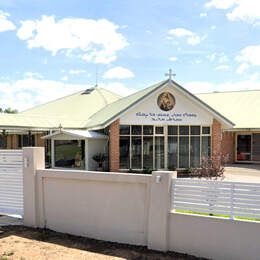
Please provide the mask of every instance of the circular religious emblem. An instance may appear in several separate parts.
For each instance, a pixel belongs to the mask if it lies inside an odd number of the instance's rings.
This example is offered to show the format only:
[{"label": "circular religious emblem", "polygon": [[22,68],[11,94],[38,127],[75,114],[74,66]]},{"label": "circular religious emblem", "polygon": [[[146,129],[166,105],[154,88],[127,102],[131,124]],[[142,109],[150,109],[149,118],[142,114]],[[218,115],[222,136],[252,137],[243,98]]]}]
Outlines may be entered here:
[{"label": "circular religious emblem", "polygon": [[164,92],[162,93],[158,96],[157,103],[161,110],[166,111],[172,110],[175,105],[175,99],[173,95],[171,93],[167,92]]}]

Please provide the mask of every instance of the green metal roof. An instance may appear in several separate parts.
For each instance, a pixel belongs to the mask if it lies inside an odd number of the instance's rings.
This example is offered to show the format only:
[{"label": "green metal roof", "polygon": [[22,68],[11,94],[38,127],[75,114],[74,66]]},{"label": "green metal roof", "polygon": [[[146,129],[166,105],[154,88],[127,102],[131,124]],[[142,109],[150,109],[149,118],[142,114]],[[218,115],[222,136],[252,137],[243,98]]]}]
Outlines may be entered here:
[{"label": "green metal roof", "polygon": [[92,115],[109,104],[121,98],[121,96],[102,88],[97,87],[88,94],[83,94],[85,91],[78,92],[74,94],[40,105],[17,114],[0,114],[0,128],[17,128],[40,129],[49,129],[58,128],[60,124],[64,128],[76,129],[81,128],[85,128],[86,123],[90,116]]},{"label": "green metal roof", "polygon": [[153,91],[167,84],[169,80],[166,80],[158,83],[133,94],[120,99],[112,103],[99,111],[92,116],[90,118],[86,125],[87,128],[102,127],[106,126],[106,124],[133,105],[140,100],[144,98],[148,95]]},{"label": "green metal roof", "polygon": [[202,100],[210,106],[235,123],[235,129],[260,129],[260,90],[246,90],[244,91],[222,92],[207,93],[203,94],[199,94],[196,96]]},{"label": "green metal roof", "polygon": [[129,96],[120,99],[112,103],[99,111],[92,116],[87,123],[86,127],[94,129],[97,128],[102,128],[106,126],[131,107],[152,93],[158,89],[166,86],[173,87],[180,90],[182,93],[190,98],[195,102],[201,106],[215,116],[222,122],[225,124],[225,128],[229,128],[235,125],[231,121],[222,115],[222,114],[215,110],[206,103],[202,101],[198,98],[189,92],[174,81],[172,80],[165,80],[143,90],[137,92]]},{"label": "green metal roof", "polygon": [[30,115],[28,116],[35,115],[57,117],[61,116],[62,118],[64,115],[68,118],[87,121],[92,115],[109,104],[121,98],[121,96],[102,88],[97,87],[92,91],[88,94],[84,94],[85,91],[78,92],[74,94],[52,101],[42,105],[37,106],[20,113],[24,115]]},{"label": "green metal roof", "polygon": [[[4,114],[0,115],[0,128],[16,128],[41,129],[57,129],[60,125],[64,128],[71,129],[94,129],[103,128],[122,115],[126,111],[155,91],[163,87],[168,86],[176,88],[195,102],[211,113],[228,127],[232,128],[232,123],[229,119],[236,123],[238,111],[242,110],[246,106],[237,107],[237,112],[234,111],[234,106],[230,105],[229,98],[226,99],[225,104],[223,104],[223,96],[219,96],[215,94],[203,94],[195,96],[172,80],[165,80],[133,94],[123,98],[107,90],[100,88],[96,88],[88,94],[83,94],[83,91],[59,99],[27,110],[18,114]],[[233,113],[227,113],[231,106]],[[251,102],[247,102],[249,107]],[[258,101],[258,110],[260,105]],[[260,121],[257,125],[260,127]],[[222,93],[216,93],[220,95]]]}]

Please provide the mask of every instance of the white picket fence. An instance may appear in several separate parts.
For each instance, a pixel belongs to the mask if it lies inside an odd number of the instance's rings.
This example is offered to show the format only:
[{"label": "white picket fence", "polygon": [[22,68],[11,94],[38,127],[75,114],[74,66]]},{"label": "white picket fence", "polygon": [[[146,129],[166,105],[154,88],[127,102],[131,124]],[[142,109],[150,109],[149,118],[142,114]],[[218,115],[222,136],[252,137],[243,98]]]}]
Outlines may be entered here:
[{"label": "white picket fence", "polygon": [[0,150],[0,214],[8,214],[13,215],[11,214],[22,215],[23,213],[23,154],[22,150]]},{"label": "white picket fence", "polygon": [[196,213],[220,214],[223,215],[228,216],[232,219],[236,217],[255,218],[260,219],[260,183],[233,182],[221,181],[205,180],[183,179],[174,179],[172,185],[172,210],[183,211],[190,211]]}]

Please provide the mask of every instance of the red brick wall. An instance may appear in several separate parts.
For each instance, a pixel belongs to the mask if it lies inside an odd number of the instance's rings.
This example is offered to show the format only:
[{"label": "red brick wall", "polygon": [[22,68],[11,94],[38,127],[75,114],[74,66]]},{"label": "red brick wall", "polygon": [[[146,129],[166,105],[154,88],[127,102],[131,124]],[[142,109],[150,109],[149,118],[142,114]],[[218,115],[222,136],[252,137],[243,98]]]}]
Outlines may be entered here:
[{"label": "red brick wall", "polygon": [[40,145],[40,147],[44,147],[45,145],[45,140],[41,138],[41,137],[45,135],[44,133],[37,133],[39,134],[35,134],[35,145],[39,147]]},{"label": "red brick wall", "polygon": [[222,131],[220,122],[219,122],[215,119],[213,119],[212,130],[212,155],[215,160],[216,164],[219,165],[220,163],[220,162],[222,151]]},{"label": "red brick wall", "polygon": [[227,163],[234,163],[235,159],[235,134],[231,132],[224,132],[222,135],[222,146],[221,144],[222,149],[222,153],[227,159]]},{"label": "red brick wall", "polygon": [[17,135],[12,135],[8,134],[6,138],[7,143],[7,147],[5,148],[10,149],[17,149],[18,147],[18,140]]},{"label": "red brick wall", "polygon": [[119,159],[120,154],[119,145],[119,120],[115,120],[109,127],[109,165],[110,171],[119,171],[119,163],[120,157]]}]

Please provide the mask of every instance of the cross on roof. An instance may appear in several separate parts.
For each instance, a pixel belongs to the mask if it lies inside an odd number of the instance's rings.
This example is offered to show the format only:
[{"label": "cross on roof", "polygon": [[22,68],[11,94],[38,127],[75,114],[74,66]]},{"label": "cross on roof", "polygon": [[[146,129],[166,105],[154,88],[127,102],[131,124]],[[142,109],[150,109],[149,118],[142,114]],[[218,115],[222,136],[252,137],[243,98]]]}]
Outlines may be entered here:
[{"label": "cross on roof", "polygon": [[172,69],[169,69],[169,72],[164,75],[167,77],[169,77],[170,80],[173,79],[171,78],[176,76],[176,74],[172,73]]}]

